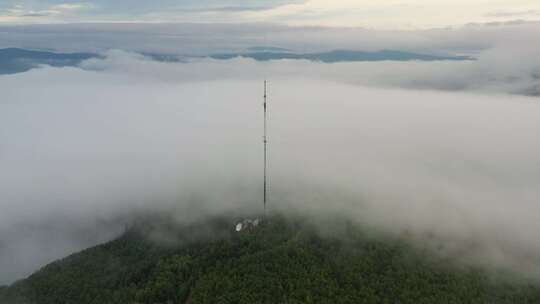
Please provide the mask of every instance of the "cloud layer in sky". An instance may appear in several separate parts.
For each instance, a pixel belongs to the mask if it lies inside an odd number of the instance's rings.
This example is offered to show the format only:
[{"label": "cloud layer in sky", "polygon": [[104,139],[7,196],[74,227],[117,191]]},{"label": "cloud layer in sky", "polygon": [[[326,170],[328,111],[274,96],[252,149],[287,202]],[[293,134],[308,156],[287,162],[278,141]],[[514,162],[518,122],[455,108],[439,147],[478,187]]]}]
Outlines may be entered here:
[{"label": "cloud layer in sky", "polygon": [[[1,167],[0,180],[0,282],[8,282],[26,275],[47,262],[119,234],[131,214],[147,210],[173,210],[179,221],[227,211],[243,212],[261,209],[261,82],[264,76],[270,78],[270,162],[271,208],[277,210],[299,211],[305,214],[340,214],[396,234],[406,231],[444,254],[482,265],[494,265],[529,275],[539,275],[536,262],[540,255],[536,232],[540,229],[539,188],[540,142],[536,139],[540,125],[540,105],[536,98],[491,93],[487,95],[466,93],[370,88],[357,83],[364,73],[386,68],[386,64],[326,65],[304,62],[259,63],[248,60],[218,61],[204,60],[188,63],[160,63],[120,51],[112,51],[105,60],[89,60],[79,68],[43,68],[20,74],[0,77],[0,86],[3,96],[0,106]],[[418,63],[401,69],[403,79]],[[440,65],[425,70],[446,68]]]},{"label": "cloud layer in sky", "polygon": [[512,1],[500,0],[485,1],[479,0],[441,0],[437,1],[419,0],[390,0],[378,1],[356,0],[277,0],[257,1],[237,0],[224,2],[215,0],[195,1],[191,0],[175,1],[169,0],[145,1],[137,0],[133,1],[123,0],[115,1],[95,0],[73,1],[68,2],[53,0],[37,1],[27,0],[8,0],[0,4],[0,22],[20,23],[79,22],[111,21],[116,22],[211,22],[225,23],[262,22],[274,22],[292,25],[338,26],[357,26],[381,29],[413,29],[452,26],[475,22],[507,21],[517,18],[527,20],[539,20],[540,3],[534,0],[516,0]]},{"label": "cloud layer in sky", "polygon": [[241,51],[254,46],[270,46],[281,47],[300,52],[310,52],[346,49],[372,51],[387,49],[439,54],[462,54],[475,55],[479,52],[494,48],[513,47],[540,48],[540,44],[530,38],[540,36],[540,22],[513,22],[508,23],[473,24],[451,29],[439,29],[412,31],[395,31],[373,30],[358,28],[308,27],[295,27],[273,24],[166,24],[121,23],[36,25],[14,26],[0,26],[0,47],[17,47],[51,49],[59,51],[84,51],[99,52],[111,49],[122,49],[128,51],[162,53],[177,55],[202,55],[230,51]]}]

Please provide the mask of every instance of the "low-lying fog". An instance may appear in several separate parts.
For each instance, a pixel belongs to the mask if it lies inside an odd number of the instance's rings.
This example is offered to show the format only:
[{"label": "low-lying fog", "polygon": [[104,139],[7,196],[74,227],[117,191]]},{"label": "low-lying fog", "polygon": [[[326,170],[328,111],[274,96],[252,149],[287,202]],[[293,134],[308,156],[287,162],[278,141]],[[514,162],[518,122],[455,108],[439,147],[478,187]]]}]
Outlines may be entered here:
[{"label": "low-lying fog", "polygon": [[[406,231],[421,238],[429,234],[432,242],[443,243],[443,254],[458,254],[468,261],[503,267],[533,275],[540,274],[540,244],[537,240],[540,229],[540,104],[538,98],[506,94],[521,93],[538,85],[527,67],[491,67],[489,57],[475,62],[445,63],[355,63],[328,65],[298,61],[263,63],[240,59],[227,61],[202,60],[189,63],[156,63],[128,53],[112,51],[105,60],[89,60],[79,68],[44,68],[21,74],[0,77],[0,269],[0,283],[11,283],[53,260],[118,235],[133,212],[173,208],[180,221],[224,211],[257,210],[261,207],[262,173],[262,79],[269,78],[269,122],[270,210],[298,210],[310,214],[340,214],[394,233]],[[530,75],[523,81],[506,81],[508,73]]]}]

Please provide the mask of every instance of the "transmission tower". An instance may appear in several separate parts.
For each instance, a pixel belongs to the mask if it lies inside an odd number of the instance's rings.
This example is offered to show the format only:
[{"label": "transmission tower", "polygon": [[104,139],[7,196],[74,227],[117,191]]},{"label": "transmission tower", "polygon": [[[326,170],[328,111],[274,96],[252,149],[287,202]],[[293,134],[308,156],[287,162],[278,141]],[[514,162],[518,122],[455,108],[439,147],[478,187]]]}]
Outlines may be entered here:
[{"label": "transmission tower", "polygon": [[267,146],[268,142],[267,137],[267,87],[267,82],[265,79],[264,84],[264,101],[263,105],[264,109],[264,133],[263,137],[264,151],[264,167],[263,188],[263,196],[264,216],[266,217],[267,194]]}]

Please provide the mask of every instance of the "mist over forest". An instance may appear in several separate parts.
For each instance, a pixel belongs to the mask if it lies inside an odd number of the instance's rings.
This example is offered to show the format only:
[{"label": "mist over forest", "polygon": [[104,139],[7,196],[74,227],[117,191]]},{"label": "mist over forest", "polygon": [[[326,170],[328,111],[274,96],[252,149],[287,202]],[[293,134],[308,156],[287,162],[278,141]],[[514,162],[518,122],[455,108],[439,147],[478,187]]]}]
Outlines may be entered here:
[{"label": "mist over forest", "polygon": [[[462,62],[370,62],[329,64],[297,60],[262,62],[238,58],[223,61],[203,58],[182,62],[160,62],[130,51],[113,50],[102,53],[104,57],[85,60],[79,66],[59,68],[45,66],[21,74],[1,76],[0,131],[2,142],[0,185],[0,253],[1,283],[8,283],[25,276],[49,262],[121,234],[134,216],[150,211],[171,212],[180,224],[227,212],[258,212],[261,206],[262,174],[261,133],[262,79],[269,79],[269,145],[270,210],[316,216],[337,215],[398,235],[406,232],[443,256],[456,256],[465,263],[504,269],[534,277],[539,274],[540,248],[535,243],[538,220],[540,145],[536,137],[540,126],[540,110],[537,97],[539,65],[530,60],[528,65],[510,60],[515,50],[496,48],[477,54],[478,60]],[[534,50],[520,50],[524,55]]]}]

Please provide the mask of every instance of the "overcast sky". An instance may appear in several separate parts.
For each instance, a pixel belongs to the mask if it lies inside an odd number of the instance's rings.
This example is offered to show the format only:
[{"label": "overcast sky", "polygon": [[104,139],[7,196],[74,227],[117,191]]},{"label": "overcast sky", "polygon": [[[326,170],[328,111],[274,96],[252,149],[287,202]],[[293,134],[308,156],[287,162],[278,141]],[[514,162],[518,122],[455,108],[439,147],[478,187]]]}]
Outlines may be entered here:
[{"label": "overcast sky", "polygon": [[514,20],[540,20],[540,1],[534,0],[387,0],[378,1],[358,0],[271,0],[259,1],[237,0],[224,1],[212,0],[156,0],[152,1],[132,0],[93,0],[81,1],[47,0],[3,0],[0,4],[0,23],[19,23],[96,22],[104,21],[111,22],[196,22],[213,23],[271,22],[292,25],[342,26],[358,26],[379,29],[414,29],[451,26],[479,22],[496,22]]}]

